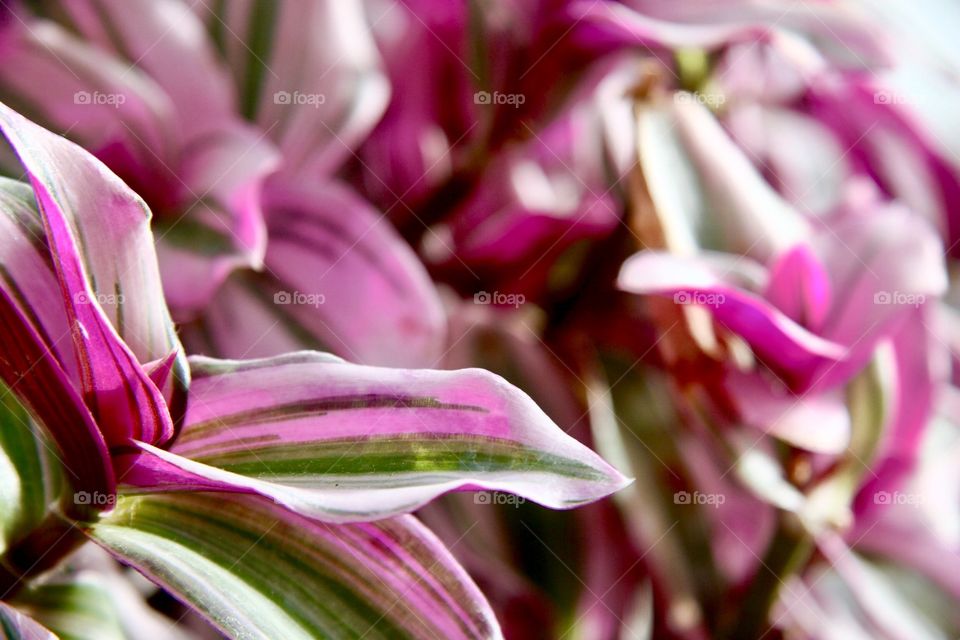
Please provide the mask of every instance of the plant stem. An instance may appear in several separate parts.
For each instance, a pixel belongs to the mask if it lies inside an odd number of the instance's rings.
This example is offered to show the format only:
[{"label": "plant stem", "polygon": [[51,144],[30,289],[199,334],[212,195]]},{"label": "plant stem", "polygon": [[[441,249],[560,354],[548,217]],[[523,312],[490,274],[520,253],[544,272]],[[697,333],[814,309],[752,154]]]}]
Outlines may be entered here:
[{"label": "plant stem", "polygon": [[13,543],[0,558],[0,599],[7,599],[23,587],[28,579],[54,567],[86,541],[83,531],[75,524],[54,513],[49,513],[43,521],[27,535]]},{"label": "plant stem", "polygon": [[813,541],[791,514],[781,513],[776,531],[753,580],[746,594],[738,617],[732,624],[732,632],[723,636],[732,640],[758,640],[767,633],[769,622],[769,614],[779,595],[780,588],[788,577],[792,575],[806,563],[813,550]]}]

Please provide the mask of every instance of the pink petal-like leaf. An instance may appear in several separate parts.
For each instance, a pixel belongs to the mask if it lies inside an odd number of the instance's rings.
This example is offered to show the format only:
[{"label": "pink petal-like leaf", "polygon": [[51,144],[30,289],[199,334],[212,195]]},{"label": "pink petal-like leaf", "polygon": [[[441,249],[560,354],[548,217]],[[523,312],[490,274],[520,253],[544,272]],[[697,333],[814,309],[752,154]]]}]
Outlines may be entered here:
[{"label": "pink petal-like leaf", "polygon": [[[67,371],[79,371],[79,387],[110,444],[132,437],[149,441],[162,441],[172,436],[173,428],[162,394],[152,383],[139,364],[167,355],[180,348],[163,299],[149,225],[150,214],[143,202],[100,162],[75,145],[26,120],[4,105],[0,105],[0,127],[19,157],[30,177],[59,283],[76,361],[63,365]],[[182,360],[179,366],[182,378],[186,376]]]},{"label": "pink petal-like leaf", "polygon": [[163,92],[173,105],[178,133],[186,143],[201,135],[220,128],[226,115],[232,113],[235,97],[229,75],[218,59],[215,48],[208,38],[204,25],[186,4],[173,0],[78,0],[63,3],[70,25],[102,50],[112,53],[123,66],[126,76],[133,68],[143,71]]},{"label": "pink petal-like leaf", "polygon": [[[55,443],[69,483],[74,491],[112,495],[115,489],[114,472],[105,441],[87,408],[58,363],[4,289],[0,287],[0,333],[5,337],[4,350],[0,357],[0,378],[6,385],[0,385],[0,392],[14,394],[45,429]],[[83,517],[86,510],[83,504],[64,502],[72,516]],[[28,428],[17,424],[16,428]]]},{"label": "pink petal-like leaf", "polygon": [[127,467],[123,480],[141,491],[188,490],[217,490],[261,493],[299,512],[329,521],[369,520],[413,510],[447,491],[487,489],[511,492],[552,508],[568,508],[601,498],[627,485],[627,480],[590,450],[560,430],[525,394],[489,372],[473,369],[455,371],[407,370],[367,367],[334,360],[329,356],[304,352],[271,359],[241,362],[193,358],[194,373],[185,426],[169,452],[143,444],[122,461]]},{"label": "pink petal-like leaf", "polygon": [[240,110],[276,141],[282,152],[286,171],[295,172],[305,171],[314,176],[330,175],[346,160],[382,115],[389,97],[389,85],[382,71],[379,55],[370,35],[363,4],[358,0],[304,0],[294,4],[267,2],[206,3],[197,9],[219,36],[239,90]]},{"label": "pink petal-like leaf", "polygon": [[211,343],[208,355],[242,358],[271,356],[298,348],[324,348],[357,362],[389,366],[436,366],[443,341],[445,320],[439,297],[422,264],[386,220],[349,189],[334,183],[319,184],[295,183],[289,180],[270,180],[265,193],[269,239],[263,275],[234,278],[220,293],[203,317]]},{"label": "pink petal-like leaf", "polygon": [[811,371],[824,364],[828,365],[843,359],[846,352],[845,346],[824,339],[808,331],[758,295],[732,284],[734,273],[719,271],[708,262],[695,258],[683,258],[664,253],[645,251],[630,258],[623,266],[619,279],[619,286],[629,292],[673,297],[680,304],[703,302],[707,304],[714,319],[723,326],[745,338],[759,354],[789,370]]},{"label": "pink petal-like leaf", "polygon": [[57,636],[34,620],[7,604],[0,602],[0,628],[4,633],[4,637],[10,640],[57,640]]},{"label": "pink petal-like leaf", "polygon": [[226,278],[239,268],[262,269],[267,243],[267,232],[262,209],[262,191],[264,178],[275,169],[278,159],[276,151],[262,133],[251,127],[227,122],[222,128],[199,139],[184,150],[184,158],[179,170],[185,206],[173,221],[161,220],[154,229],[165,295],[178,322],[191,319],[209,304]]},{"label": "pink petal-like leaf", "polygon": [[730,372],[727,378],[727,389],[740,413],[743,422],[779,438],[795,446],[814,452],[837,455],[843,452],[849,444],[851,432],[850,416],[845,405],[842,390],[838,389],[816,394],[796,395],[784,389],[777,392],[761,375]]}]

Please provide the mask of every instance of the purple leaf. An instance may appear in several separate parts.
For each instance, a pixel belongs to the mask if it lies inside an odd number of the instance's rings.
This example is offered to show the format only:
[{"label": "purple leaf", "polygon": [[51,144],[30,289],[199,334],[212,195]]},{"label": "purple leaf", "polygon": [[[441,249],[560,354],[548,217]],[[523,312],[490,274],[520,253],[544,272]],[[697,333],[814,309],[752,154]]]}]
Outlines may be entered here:
[{"label": "purple leaf", "polygon": [[436,366],[444,338],[445,318],[436,289],[415,254],[396,233],[387,220],[347,188],[335,183],[312,184],[280,178],[269,181],[264,195],[270,241],[265,260],[265,272],[261,277],[234,278],[220,293],[203,317],[211,343],[208,353],[225,357],[249,357],[270,356],[295,349],[323,347],[360,363],[394,366]]},{"label": "purple leaf", "polygon": [[141,200],[99,162],[75,145],[31,123],[5,106],[0,104],[0,128],[13,146],[31,179],[58,281],[76,361],[62,364],[66,370],[79,372],[78,387],[110,444],[124,441],[130,437],[157,443],[172,437],[173,427],[162,395],[143,371],[138,360],[145,362],[173,353],[179,345],[162,296],[149,225],[149,211]]},{"label": "purple leaf", "polygon": [[[115,481],[113,468],[104,438],[87,408],[58,363],[4,289],[0,287],[0,333],[5,336],[5,346],[0,358],[0,379],[4,382],[3,393],[11,393],[27,407],[45,429],[55,443],[69,483],[74,491],[109,496],[115,493]],[[81,518],[85,513],[85,505],[75,502],[64,502],[70,514]]]},{"label": "purple leaf", "polygon": [[448,491],[485,489],[510,492],[552,508],[567,508],[602,498],[629,482],[586,447],[562,432],[527,396],[497,376],[481,370],[442,371],[389,369],[354,365],[319,354],[304,352],[260,361],[220,361],[194,357],[190,403],[184,428],[169,452],[145,445],[125,459],[124,481],[144,491],[173,490],[217,490],[261,493],[295,510],[328,521],[370,520],[409,511]]}]

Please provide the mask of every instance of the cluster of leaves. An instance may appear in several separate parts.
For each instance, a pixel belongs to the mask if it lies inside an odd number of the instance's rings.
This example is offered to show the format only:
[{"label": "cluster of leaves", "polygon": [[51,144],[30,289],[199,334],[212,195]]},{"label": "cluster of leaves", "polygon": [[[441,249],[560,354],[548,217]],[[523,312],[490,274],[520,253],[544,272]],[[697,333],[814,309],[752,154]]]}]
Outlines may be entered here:
[{"label": "cluster of leaves", "polygon": [[13,153],[0,156],[9,178],[0,181],[0,619],[12,637],[202,637],[201,618],[232,638],[373,637],[943,638],[960,630],[951,602],[960,599],[960,523],[955,406],[960,357],[952,264],[960,254],[960,167],[949,107],[960,106],[952,33],[960,18],[946,0],[915,10],[894,0],[773,3],[651,0],[224,0],[10,0],[0,25],[0,125]]}]

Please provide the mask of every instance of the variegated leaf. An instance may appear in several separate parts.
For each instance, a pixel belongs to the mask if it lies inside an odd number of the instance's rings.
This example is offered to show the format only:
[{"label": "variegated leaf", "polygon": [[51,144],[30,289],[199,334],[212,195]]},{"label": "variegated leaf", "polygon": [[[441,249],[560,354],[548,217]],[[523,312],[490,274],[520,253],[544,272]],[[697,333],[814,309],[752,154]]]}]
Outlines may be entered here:
[{"label": "variegated leaf", "polygon": [[482,594],[441,543],[411,515],[370,523],[336,525],[312,521],[259,498],[195,493],[121,498],[116,510],[89,531],[92,538],[123,562],[135,567],[185,603],[200,611],[230,637],[243,639],[392,638],[499,638],[498,626]]},{"label": "variegated leaf", "polygon": [[495,375],[475,368],[456,371],[406,370],[353,365],[324,354],[303,352],[257,361],[221,361],[197,357],[191,359],[193,379],[185,426],[169,452],[145,445],[127,459],[124,481],[144,491],[173,490],[212,490],[251,492],[266,495],[298,511],[328,521],[363,521],[411,511],[447,491],[489,489],[514,493],[552,508],[567,508],[597,500],[625,486],[628,481],[593,452],[561,431],[525,393]]}]

